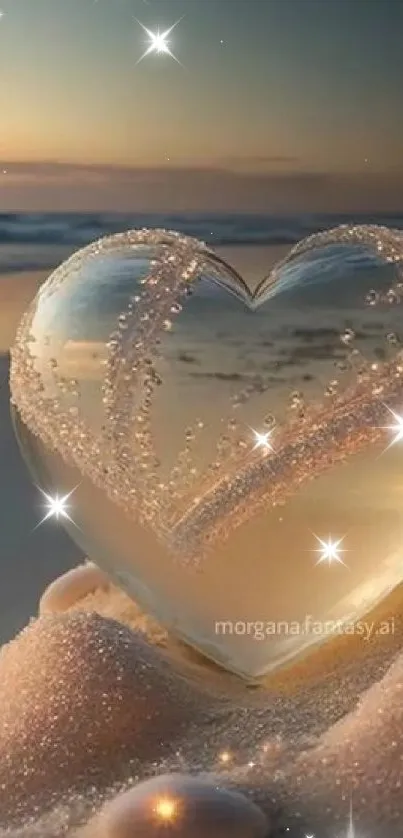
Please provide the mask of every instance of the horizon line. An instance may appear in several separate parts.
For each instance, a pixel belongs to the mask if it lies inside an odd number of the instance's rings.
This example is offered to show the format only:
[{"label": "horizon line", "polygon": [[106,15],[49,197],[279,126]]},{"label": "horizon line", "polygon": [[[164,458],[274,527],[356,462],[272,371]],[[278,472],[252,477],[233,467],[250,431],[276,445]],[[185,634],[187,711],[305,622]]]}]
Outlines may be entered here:
[{"label": "horizon line", "polygon": [[[241,179],[245,179],[257,177],[278,179],[283,178],[313,178],[318,179],[349,178],[359,178],[363,176],[369,179],[373,177],[403,177],[403,164],[386,168],[374,168],[365,163],[362,168],[333,170],[324,168],[316,169],[307,167],[273,168],[259,168],[250,166],[242,168],[230,165],[209,163],[208,161],[192,163],[188,161],[182,163],[175,161],[162,163],[138,164],[107,162],[91,162],[46,158],[39,160],[28,160],[0,158],[0,168],[12,170],[42,170],[43,174],[47,170],[59,171],[64,170],[100,173],[119,174],[125,173],[129,174],[176,173],[203,174],[207,173],[234,176]],[[272,158],[274,163],[278,158]]]}]

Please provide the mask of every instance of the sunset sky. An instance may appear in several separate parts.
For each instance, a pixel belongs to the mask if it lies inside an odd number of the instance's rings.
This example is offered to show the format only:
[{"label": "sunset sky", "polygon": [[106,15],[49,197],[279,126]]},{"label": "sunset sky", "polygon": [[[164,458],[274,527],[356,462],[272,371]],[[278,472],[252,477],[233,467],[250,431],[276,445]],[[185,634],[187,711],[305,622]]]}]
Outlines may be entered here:
[{"label": "sunset sky", "polygon": [[[403,74],[403,4],[398,0],[0,0],[0,159],[0,210],[14,209],[217,210],[283,211],[351,209],[397,209],[403,205],[403,100],[401,89]],[[170,46],[181,65],[166,55],[151,54],[137,64],[149,41],[136,18],[152,30],[168,28],[182,17],[170,36]]]}]

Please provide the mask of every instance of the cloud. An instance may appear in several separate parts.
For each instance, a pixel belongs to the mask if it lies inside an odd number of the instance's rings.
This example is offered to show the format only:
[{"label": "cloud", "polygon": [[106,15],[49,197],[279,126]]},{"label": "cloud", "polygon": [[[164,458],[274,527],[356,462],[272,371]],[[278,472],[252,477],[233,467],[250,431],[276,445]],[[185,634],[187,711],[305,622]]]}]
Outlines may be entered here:
[{"label": "cloud", "polygon": [[234,168],[244,170],[269,167],[274,166],[289,166],[293,167],[297,165],[301,165],[301,160],[298,156],[284,155],[267,155],[265,156],[252,155],[248,156],[230,156],[221,158],[217,158],[215,162],[218,167],[231,170]]},{"label": "cloud", "polygon": [[299,171],[298,168],[275,172],[232,171],[223,167],[124,167],[50,162],[32,163],[8,163],[4,161],[1,166],[8,173],[0,176],[0,198],[3,211],[114,211],[152,213],[207,212],[234,212],[271,213],[397,211],[401,209],[403,175],[355,175]]}]

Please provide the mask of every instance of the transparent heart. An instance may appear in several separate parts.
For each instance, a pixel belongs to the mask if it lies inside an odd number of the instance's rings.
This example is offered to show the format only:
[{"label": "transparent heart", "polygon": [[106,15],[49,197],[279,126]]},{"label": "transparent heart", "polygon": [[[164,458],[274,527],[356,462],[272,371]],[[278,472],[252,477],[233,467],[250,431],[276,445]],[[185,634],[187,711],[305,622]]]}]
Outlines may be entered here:
[{"label": "transparent heart", "polygon": [[402,444],[397,441],[403,404],[403,369],[399,334],[401,330],[400,233],[381,228],[342,228],[304,241],[254,289],[200,242],[162,231],[136,231],[102,240],[76,254],[48,279],[22,321],[12,353],[11,385],[14,421],[21,448],[37,483],[49,494],[70,495],[65,527],[77,544],[144,608],[176,635],[225,668],[251,679],[281,666],[364,617],[402,578],[401,546],[403,534]]}]

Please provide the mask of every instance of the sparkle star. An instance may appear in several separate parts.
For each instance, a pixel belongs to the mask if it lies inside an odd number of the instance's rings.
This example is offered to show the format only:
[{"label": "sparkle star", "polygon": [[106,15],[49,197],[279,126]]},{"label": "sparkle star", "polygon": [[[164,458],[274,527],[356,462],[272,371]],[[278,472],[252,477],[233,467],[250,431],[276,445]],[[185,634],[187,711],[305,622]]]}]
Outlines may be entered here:
[{"label": "sparkle star", "polygon": [[146,50],[136,63],[138,64],[147,56],[152,53],[156,53],[158,55],[164,54],[168,55],[172,58],[179,64],[181,63],[172,52],[169,46],[169,42],[167,40],[172,31],[179,23],[182,18],[181,18],[169,28],[162,33],[158,28],[156,32],[154,32],[149,29],[136,19],[138,24],[140,25],[147,35],[150,42],[148,47]]},{"label": "sparkle star", "polygon": [[70,491],[67,495],[61,496],[57,494],[53,496],[48,494],[38,487],[40,492],[44,497],[46,501],[45,507],[47,511],[45,515],[37,525],[35,529],[42,525],[45,521],[53,517],[58,521],[63,518],[66,519],[76,526],[75,523],[69,514],[69,508],[68,501],[71,496],[77,487]]},{"label": "sparkle star", "polygon": [[255,438],[255,444],[253,450],[260,448],[267,452],[273,450],[272,443],[271,445],[270,439],[273,433],[274,428],[265,433],[259,432],[253,429],[252,428]]},{"label": "sparkle star", "polygon": [[386,405],[385,406],[394,419],[396,423],[394,425],[384,426],[383,429],[391,431],[394,433],[394,437],[386,449],[387,450],[394,445],[399,442],[403,440],[403,415],[400,415]]},{"label": "sparkle star", "polygon": [[353,819],[353,809],[352,800],[350,803],[350,809],[349,820],[347,829],[346,838],[359,838],[356,834]]},{"label": "sparkle star", "polygon": [[321,564],[326,561],[330,565],[335,562],[342,564],[345,564],[340,555],[339,554],[347,551],[340,549],[339,545],[344,541],[344,537],[334,542],[330,536],[327,542],[315,535],[315,536],[321,547],[314,552],[320,553],[320,557],[316,564]]}]

